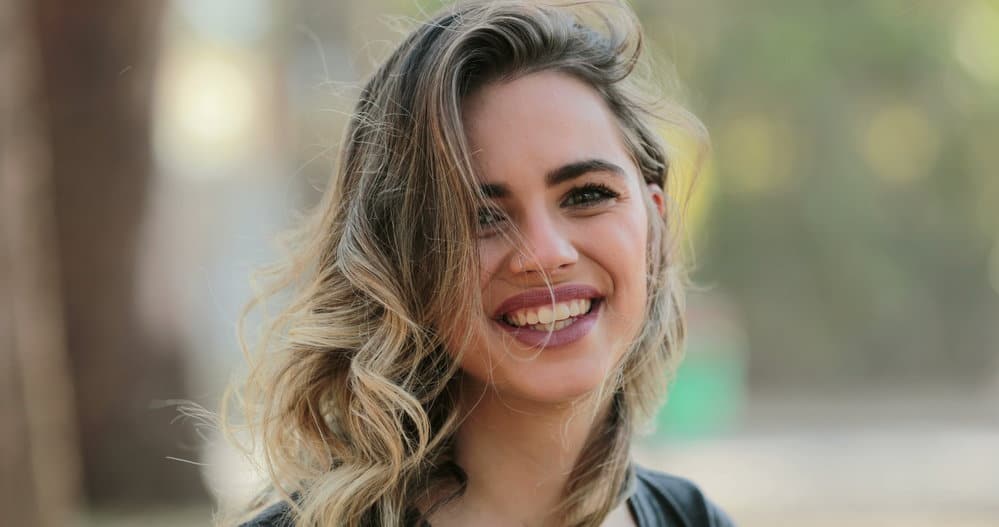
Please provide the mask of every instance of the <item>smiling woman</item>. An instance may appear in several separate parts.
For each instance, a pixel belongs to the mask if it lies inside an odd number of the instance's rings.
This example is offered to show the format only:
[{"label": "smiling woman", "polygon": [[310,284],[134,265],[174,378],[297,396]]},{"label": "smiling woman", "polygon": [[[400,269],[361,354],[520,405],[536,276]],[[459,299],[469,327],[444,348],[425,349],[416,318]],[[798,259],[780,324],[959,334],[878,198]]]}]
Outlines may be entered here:
[{"label": "smiling woman", "polygon": [[[630,439],[661,403],[665,375],[677,362],[683,335],[682,270],[676,251],[676,215],[664,193],[670,176],[667,152],[649,126],[654,115],[640,101],[632,75],[641,48],[640,29],[625,4],[592,2],[567,7],[503,1],[456,4],[414,31],[368,81],[353,115],[329,191],[299,235],[291,261],[272,269],[273,292],[293,290],[293,301],[273,322],[242,393],[248,424],[260,439],[272,485],[257,505],[277,501],[247,525],[539,525],[729,525],[729,520],[688,481],[637,467],[630,460]],[[697,120],[682,112],[676,120],[699,132]]]},{"label": "smiling woman", "polygon": [[[485,312],[493,318],[467,347],[461,370],[481,385],[464,392],[480,393],[490,387],[505,399],[550,403],[568,402],[593,392],[609,377],[644,321],[646,298],[646,252],[648,245],[649,197],[657,204],[653,214],[660,218],[664,210],[663,192],[656,182],[644,186],[610,111],[595,90],[569,74],[551,70],[488,84],[466,98],[463,117],[477,179],[490,197],[488,222],[480,219],[479,248],[480,284]],[[507,231],[517,232],[518,236],[501,236]]]}]

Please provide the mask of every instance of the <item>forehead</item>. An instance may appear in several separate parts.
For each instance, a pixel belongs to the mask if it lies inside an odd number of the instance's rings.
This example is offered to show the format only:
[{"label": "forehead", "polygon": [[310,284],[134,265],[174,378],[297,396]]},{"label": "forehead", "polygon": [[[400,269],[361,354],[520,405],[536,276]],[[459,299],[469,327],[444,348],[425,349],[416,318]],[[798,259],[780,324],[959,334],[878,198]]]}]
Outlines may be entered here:
[{"label": "forehead", "polygon": [[603,99],[592,87],[569,75],[557,72],[540,72],[523,76],[507,82],[489,84],[469,96],[463,107],[463,120],[480,181],[491,181],[540,175],[566,164],[586,159],[604,159],[632,171],[633,167],[622,140],[616,120]]}]

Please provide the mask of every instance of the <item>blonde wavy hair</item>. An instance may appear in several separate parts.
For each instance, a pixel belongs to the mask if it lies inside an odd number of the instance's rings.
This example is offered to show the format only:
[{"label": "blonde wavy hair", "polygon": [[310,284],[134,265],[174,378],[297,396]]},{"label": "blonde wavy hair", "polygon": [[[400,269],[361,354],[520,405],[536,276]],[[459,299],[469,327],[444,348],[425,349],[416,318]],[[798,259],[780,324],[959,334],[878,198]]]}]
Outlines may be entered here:
[{"label": "blonde wavy hair", "polygon": [[[336,168],[323,199],[290,238],[288,259],[260,273],[264,287],[248,311],[279,295],[282,309],[268,319],[254,353],[240,340],[252,366],[244,385],[231,389],[223,402],[223,425],[229,432],[247,427],[254,441],[240,446],[261,453],[271,487],[253,506],[280,499],[288,500],[297,526],[364,526],[416,524],[466,489],[467,477],[453,459],[453,438],[462,418],[455,393],[462,350],[449,349],[446,343],[467,342],[471,326],[454,313],[482,313],[476,245],[476,212],[483,202],[461,120],[463,100],[482,86],[539,71],[557,71],[584,81],[600,94],[616,118],[625,143],[645,181],[673,189],[668,152],[651,124],[658,118],[705,138],[697,118],[642,91],[634,73],[642,48],[641,30],[630,9],[618,2],[581,2],[570,5],[547,5],[524,1],[493,1],[453,5],[414,30],[367,81],[349,123]],[[571,526],[596,526],[624,499],[629,477],[631,438],[661,404],[668,374],[679,355],[685,327],[683,311],[684,272],[680,262],[676,231],[681,213],[674,198],[664,219],[645,196],[649,208],[648,293],[645,322],[605,389],[609,412],[593,428],[569,478],[557,516]],[[421,516],[416,504],[431,504]],[[238,406],[240,421],[228,416]]]}]

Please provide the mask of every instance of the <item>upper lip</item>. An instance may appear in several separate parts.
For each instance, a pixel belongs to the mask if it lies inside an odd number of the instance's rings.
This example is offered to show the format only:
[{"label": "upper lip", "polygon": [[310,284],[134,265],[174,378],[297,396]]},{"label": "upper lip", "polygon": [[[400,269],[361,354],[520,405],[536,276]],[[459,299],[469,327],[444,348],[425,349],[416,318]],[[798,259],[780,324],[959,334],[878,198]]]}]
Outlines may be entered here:
[{"label": "upper lip", "polygon": [[583,284],[566,284],[555,287],[550,291],[546,288],[532,289],[506,299],[494,312],[494,318],[500,318],[508,313],[524,308],[547,305],[577,299],[590,299],[600,297],[600,292],[594,287]]}]

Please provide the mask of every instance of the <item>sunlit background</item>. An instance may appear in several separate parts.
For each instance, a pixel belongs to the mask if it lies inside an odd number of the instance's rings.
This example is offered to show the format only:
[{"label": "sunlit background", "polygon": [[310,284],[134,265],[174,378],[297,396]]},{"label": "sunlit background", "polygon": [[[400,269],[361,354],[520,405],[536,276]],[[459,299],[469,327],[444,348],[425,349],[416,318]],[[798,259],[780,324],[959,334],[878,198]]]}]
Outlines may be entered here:
[{"label": "sunlit background", "polygon": [[[712,150],[694,183],[686,225],[698,289],[690,295],[690,340],[669,401],[636,451],[641,463],[693,479],[741,525],[999,526],[999,41],[999,0],[634,1],[665,92],[695,112],[711,132]],[[225,384],[244,367],[234,329],[254,268],[280,256],[272,237],[316,201],[332,168],[341,132],[362,81],[411,27],[440,5],[431,0],[182,0],[134,3],[0,0],[0,321],[1,503],[17,525],[209,525],[215,499],[240,500],[253,489],[252,476],[209,427],[178,416],[174,401],[189,399],[215,410]],[[680,167],[677,190],[690,183],[697,154],[692,140],[664,129]]]}]

